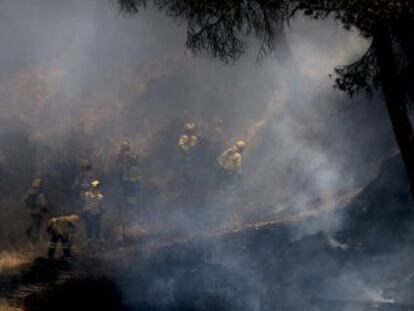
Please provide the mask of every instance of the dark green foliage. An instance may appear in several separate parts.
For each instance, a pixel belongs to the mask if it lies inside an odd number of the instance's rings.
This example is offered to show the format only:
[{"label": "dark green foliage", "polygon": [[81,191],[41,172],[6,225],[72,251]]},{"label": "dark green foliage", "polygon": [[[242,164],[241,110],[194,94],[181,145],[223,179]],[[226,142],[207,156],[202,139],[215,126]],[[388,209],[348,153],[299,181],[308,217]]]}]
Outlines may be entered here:
[{"label": "dark green foliage", "polygon": [[138,13],[140,8],[145,8],[147,4],[147,0],[117,0],[120,8],[120,11],[126,13]]},{"label": "dark green foliage", "polygon": [[374,50],[371,46],[365,54],[357,61],[349,65],[339,67],[334,69],[335,75],[335,87],[347,93],[352,97],[356,95],[364,94],[364,93],[370,96],[373,94],[375,88],[379,87],[379,81],[377,63]]},{"label": "dark green foliage", "polygon": [[[390,30],[403,19],[413,20],[414,12],[413,5],[407,0],[292,0],[151,0],[118,0],[121,12],[126,13],[135,13],[149,3],[181,24],[185,24],[187,31],[186,47],[195,54],[200,54],[229,63],[239,58],[245,51],[247,43],[250,38],[255,38],[259,41],[258,60],[270,53],[275,48],[275,36],[282,30],[283,26],[299,13],[314,19],[324,19],[331,16],[340,21],[345,29],[357,28],[364,37],[370,38],[375,31],[376,25],[385,23],[390,26]],[[371,48],[360,60],[350,65],[335,69],[335,86],[352,96],[363,93],[372,94],[373,90],[378,84],[377,64],[375,62],[375,51]]]},{"label": "dark green foliage", "polygon": [[[291,11],[288,1],[250,1],[232,0],[228,1],[212,0],[153,0],[152,5],[167,15],[172,17],[179,23],[186,23],[187,33],[187,46],[193,53],[219,59],[227,63],[236,59],[245,52],[247,38],[257,38],[260,44],[258,57],[260,58],[266,55],[273,49],[275,34],[282,29],[283,24]],[[121,12],[128,13],[136,13],[147,1],[131,0],[119,0]]]}]

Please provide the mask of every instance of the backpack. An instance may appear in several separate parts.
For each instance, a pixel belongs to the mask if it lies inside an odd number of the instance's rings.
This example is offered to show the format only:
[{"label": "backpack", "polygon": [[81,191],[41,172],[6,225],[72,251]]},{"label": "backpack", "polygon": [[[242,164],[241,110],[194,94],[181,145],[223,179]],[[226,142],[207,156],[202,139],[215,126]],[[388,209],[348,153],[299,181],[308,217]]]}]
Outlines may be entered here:
[{"label": "backpack", "polygon": [[37,200],[40,193],[28,193],[24,201],[26,208],[31,209],[35,209],[37,205]]}]

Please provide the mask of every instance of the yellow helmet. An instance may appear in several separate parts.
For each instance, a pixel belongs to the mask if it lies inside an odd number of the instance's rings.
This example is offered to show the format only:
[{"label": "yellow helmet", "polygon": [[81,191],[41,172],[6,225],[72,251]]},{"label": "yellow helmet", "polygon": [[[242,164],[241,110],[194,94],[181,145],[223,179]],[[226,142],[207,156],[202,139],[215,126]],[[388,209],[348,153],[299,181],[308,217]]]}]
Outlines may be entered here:
[{"label": "yellow helmet", "polygon": [[193,122],[188,122],[184,124],[184,130],[187,131],[194,131],[196,127],[196,124]]},{"label": "yellow helmet", "polygon": [[85,158],[86,159],[81,159],[80,163],[80,167],[86,169],[90,169],[92,166],[90,160]]},{"label": "yellow helmet", "polygon": [[35,189],[39,189],[43,186],[42,185],[43,182],[41,178],[35,178],[32,183],[32,188]]},{"label": "yellow helmet", "polygon": [[95,180],[90,183],[91,187],[97,189],[95,188],[99,188],[101,184],[99,180]]},{"label": "yellow helmet", "polygon": [[121,150],[129,150],[130,148],[130,141],[127,139],[126,139],[122,141],[120,146],[121,148]]},{"label": "yellow helmet", "polygon": [[76,223],[80,221],[80,217],[78,215],[74,214],[73,214],[71,215],[70,215],[66,217],[67,219],[68,220],[73,223]]},{"label": "yellow helmet", "polygon": [[242,140],[238,140],[235,144],[235,145],[239,150],[243,150],[247,147],[247,143],[246,142]]}]

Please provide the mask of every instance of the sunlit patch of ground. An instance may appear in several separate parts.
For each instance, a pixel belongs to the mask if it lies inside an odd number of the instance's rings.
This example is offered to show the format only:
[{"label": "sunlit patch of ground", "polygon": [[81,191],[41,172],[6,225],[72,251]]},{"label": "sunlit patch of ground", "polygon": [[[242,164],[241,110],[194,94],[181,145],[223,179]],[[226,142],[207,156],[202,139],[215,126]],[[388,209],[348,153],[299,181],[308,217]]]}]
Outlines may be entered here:
[{"label": "sunlit patch of ground", "polygon": [[17,308],[8,304],[5,302],[0,301],[0,311],[23,311],[23,309]]},{"label": "sunlit patch of ground", "polygon": [[[0,251],[0,275],[5,275],[13,273],[23,265],[32,262],[39,254],[39,250],[32,246],[26,246],[20,250],[6,251]],[[0,307],[0,310],[4,310],[1,307]]]}]

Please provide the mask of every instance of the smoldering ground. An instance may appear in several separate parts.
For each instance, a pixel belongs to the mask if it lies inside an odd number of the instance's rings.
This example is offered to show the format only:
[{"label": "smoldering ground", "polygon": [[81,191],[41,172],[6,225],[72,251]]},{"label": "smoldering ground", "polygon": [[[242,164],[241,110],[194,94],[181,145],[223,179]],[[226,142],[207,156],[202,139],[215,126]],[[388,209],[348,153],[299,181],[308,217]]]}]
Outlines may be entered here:
[{"label": "smoldering ground", "polygon": [[[129,137],[135,150],[142,154],[143,197],[142,206],[130,218],[151,231],[172,233],[189,238],[236,224],[253,223],[338,207],[341,198],[362,187],[377,174],[382,160],[393,152],[395,146],[388,119],[379,98],[351,100],[331,87],[332,83],[328,75],[335,66],[346,64],[358,58],[369,45],[358,34],[344,31],[332,21],[322,23],[301,19],[294,22],[286,31],[274,54],[260,63],[256,62],[255,44],[253,40],[247,55],[234,64],[226,65],[190,55],[184,48],[185,30],[155,11],[148,9],[133,17],[120,16],[114,3],[94,0],[60,3],[44,0],[31,1],[9,0],[0,3],[0,66],[1,120],[0,131],[1,191],[3,199],[2,223],[18,218],[23,227],[25,216],[17,202],[36,175],[45,177],[48,194],[54,206],[51,214],[60,214],[71,210],[70,195],[79,160],[84,157],[92,159],[96,176],[103,180],[108,212],[106,227],[119,228],[117,196],[112,172],[119,141]],[[243,182],[238,190],[217,190],[212,173],[215,157],[238,138],[246,139],[249,145],[245,155]],[[197,121],[204,149],[200,151],[202,162],[197,164],[196,182],[190,196],[182,183],[176,146],[177,138],[186,120]],[[213,258],[223,266],[230,268],[239,276],[252,279],[255,286],[255,277],[244,273],[240,262],[250,261],[252,257],[244,253],[219,251]],[[322,230],[333,232],[341,228],[341,218],[335,214],[296,228],[295,236],[306,236]],[[223,120],[221,141],[213,145],[209,136],[215,115]]]}]

